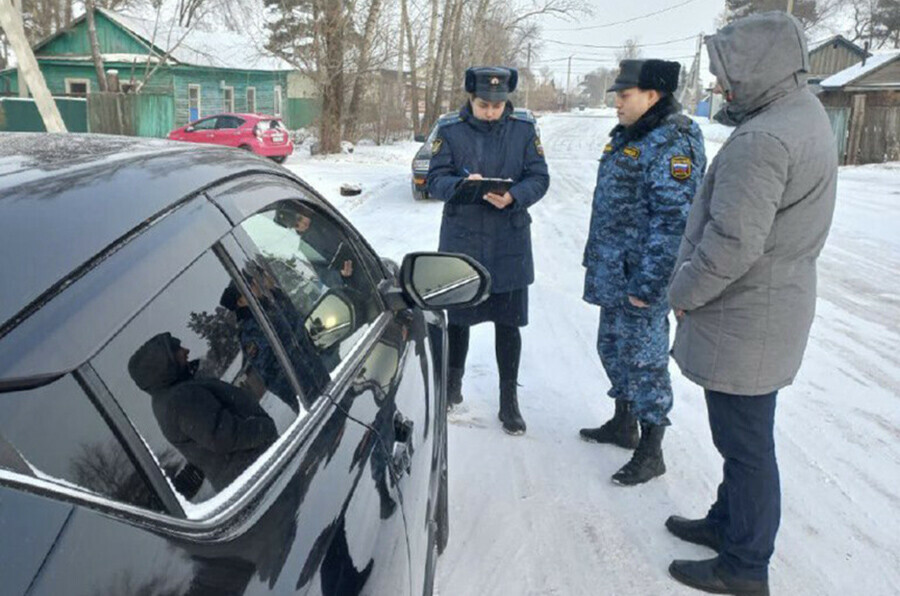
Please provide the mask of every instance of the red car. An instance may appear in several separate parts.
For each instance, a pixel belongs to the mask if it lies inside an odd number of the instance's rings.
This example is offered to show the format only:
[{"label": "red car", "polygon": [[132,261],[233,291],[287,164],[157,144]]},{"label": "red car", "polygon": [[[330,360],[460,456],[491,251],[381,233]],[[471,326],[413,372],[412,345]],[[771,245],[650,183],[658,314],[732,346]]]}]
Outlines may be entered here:
[{"label": "red car", "polygon": [[272,159],[278,163],[283,163],[293,151],[293,145],[289,133],[280,118],[257,114],[243,114],[225,113],[201,119],[174,130],[168,134],[168,139],[181,141],[222,145],[240,148]]}]

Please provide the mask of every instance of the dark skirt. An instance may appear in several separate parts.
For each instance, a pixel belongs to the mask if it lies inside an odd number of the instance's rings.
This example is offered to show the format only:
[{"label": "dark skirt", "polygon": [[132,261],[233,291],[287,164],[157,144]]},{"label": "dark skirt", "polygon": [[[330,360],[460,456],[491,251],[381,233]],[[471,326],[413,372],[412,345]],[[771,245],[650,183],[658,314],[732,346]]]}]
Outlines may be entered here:
[{"label": "dark skirt", "polygon": [[448,311],[448,321],[451,325],[467,327],[486,322],[515,327],[525,327],[528,323],[528,288],[526,287],[506,292],[493,294],[484,302],[472,308]]}]

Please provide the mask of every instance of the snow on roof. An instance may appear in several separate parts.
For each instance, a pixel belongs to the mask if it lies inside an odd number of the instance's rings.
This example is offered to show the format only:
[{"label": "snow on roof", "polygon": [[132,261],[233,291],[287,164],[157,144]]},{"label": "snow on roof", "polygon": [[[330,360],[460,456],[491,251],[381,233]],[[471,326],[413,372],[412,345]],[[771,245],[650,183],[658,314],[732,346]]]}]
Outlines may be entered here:
[{"label": "snow on roof", "polygon": [[864,63],[859,63],[835,74],[827,78],[820,83],[821,88],[840,88],[854,82],[884,65],[900,57],[900,50],[893,50],[880,53],[876,53],[866,59]]},{"label": "snow on roof", "polygon": [[263,49],[263,40],[256,40],[250,36],[224,31],[203,31],[195,28],[186,29],[162,20],[158,24],[155,20],[126,15],[97,8],[107,17],[163,51],[168,52],[173,59],[182,64],[209,67],[272,71],[294,70],[292,66],[283,59],[272,56]]}]

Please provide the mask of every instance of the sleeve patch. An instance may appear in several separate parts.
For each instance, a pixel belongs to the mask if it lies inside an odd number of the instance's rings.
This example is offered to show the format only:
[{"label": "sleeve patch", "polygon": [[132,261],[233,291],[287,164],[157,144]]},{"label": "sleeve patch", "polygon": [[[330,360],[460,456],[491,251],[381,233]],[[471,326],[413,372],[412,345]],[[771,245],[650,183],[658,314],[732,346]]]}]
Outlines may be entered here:
[{"label": "sleeve patch", "polygon": [[540,157],[544,157],[545,153],[541,141],[539,137],[535,137],[534,143],[537,153]]},{"label": "sleeve patch", "polygon": [[433,140],[431,147],[431,151],[432,155],[437,155],[441,148],[443,142],[442,138],[439,136]]},{"label": "sleeve patch", "polygon": [[689,179],[692,173],[692,163],[690,158],[685,156],[676,156],[671,158],[670,163],[670,172],[672,177],[677,180],[682,181]]}]

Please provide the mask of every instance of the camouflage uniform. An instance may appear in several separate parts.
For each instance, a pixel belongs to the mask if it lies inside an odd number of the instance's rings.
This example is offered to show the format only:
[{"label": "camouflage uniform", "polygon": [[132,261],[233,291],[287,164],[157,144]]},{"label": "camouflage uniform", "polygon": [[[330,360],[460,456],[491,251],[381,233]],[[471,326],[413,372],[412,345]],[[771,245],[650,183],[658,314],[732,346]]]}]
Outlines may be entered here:
[{"label": "camouflage uniform", "polygon": [[[668,424],[667,414],[672,406],[672,392],[668,369],[668,305],[666,292],[692,199],[699,186],[706,164],[702,134],[696,123],[678,113],[679,106],[669,97],[660,101],[631,127],[616,127],[600,161],[589,232],[583,264],[586,268],[584,301],[601,306],[597,349],[612,386],[609,396],[632,402],[634,414],[642,421],[660,425]],[[629,303],[628,295],[650,304],[648,308],[636,308]]]}]

